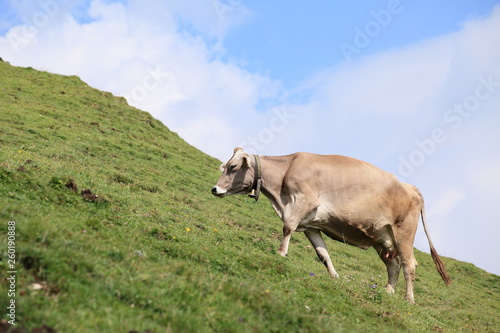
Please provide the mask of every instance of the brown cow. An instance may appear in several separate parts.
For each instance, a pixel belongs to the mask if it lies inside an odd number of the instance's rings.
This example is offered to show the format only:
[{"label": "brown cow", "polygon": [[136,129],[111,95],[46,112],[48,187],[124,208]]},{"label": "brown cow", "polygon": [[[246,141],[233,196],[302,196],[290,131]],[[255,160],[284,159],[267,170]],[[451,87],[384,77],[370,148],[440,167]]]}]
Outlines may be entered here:
[{"label": "brown cow", "polygon": [[395,176],[363,161],[339,155],[319,155],[307,153],[297,153],[285,156],[261,156],[248,154],[241,148],[236,148],[231,159],[221,166],[222,175],[212,190],[213,194],[219,197],[236,194],[248,194],[257,200],[260,190],[271,202],[274,209],[284,223],[283,232],[284,237],[277,252],[286,257],[291,236],[294,231],[304,232],[314,247],[319,258],[325,265],[330,275],[334,277],[339,277],[333,266],[324,241],[320,232],[336,240],[365,249],[373,246],[387,267],[388,277],[387,291],[392,294],[395,290],[401,266],[402,264],[406,283],[406,298],[414,304],[413,289],[417,262],[414,256],[413,247],[414,239],[420,216],[430,245],[431,255],[442,278],[446,284],[450,284],[451,280],[434,247],[427,231],[422,194],[415,186],[398,181]]}]

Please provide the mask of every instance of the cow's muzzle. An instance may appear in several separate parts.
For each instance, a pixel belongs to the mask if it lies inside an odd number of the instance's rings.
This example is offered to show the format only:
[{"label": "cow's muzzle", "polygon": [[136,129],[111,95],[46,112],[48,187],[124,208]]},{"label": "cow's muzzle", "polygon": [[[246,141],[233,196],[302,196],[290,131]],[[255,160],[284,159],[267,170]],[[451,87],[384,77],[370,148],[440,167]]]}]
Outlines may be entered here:
[{"label": "cow's muzzle", "polygon": [[211,191],[213,195],[220,197],[224,197],[226,195],[227,191],[228,190],[223,189],[218,186],[214,186]]}]

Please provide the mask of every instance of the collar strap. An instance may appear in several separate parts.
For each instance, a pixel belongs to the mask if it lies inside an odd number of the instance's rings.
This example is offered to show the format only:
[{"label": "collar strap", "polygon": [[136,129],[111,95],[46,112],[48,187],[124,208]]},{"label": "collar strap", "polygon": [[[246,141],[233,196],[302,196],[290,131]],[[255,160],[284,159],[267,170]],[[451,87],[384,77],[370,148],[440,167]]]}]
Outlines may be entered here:
[{"label": "collar strap", "polygon": [[254,157],[255,162],[254,169],[254,181],[251,190],[249,194],[248,193],[249,197],[253,198],[257,201],[259,197],[262,181],[261,172],[261,168],[260,159],[258,155],[253,155]]}]

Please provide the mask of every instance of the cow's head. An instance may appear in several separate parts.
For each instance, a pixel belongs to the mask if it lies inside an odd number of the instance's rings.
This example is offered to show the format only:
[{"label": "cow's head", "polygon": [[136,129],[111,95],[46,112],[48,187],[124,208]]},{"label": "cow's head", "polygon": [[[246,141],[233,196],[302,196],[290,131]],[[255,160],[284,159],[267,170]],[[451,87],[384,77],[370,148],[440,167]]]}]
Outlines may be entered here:
[{"label": "cow's head", "polygon": [[227,162],[222,164],[220,168],[222,174],[217,183],[212,189],[212,194],[219,197],[223,197],[227,195],[242,194],[247,194],[251,191],[254,180],[254,169],[253,156],[247,153],[241,148],[235,148],[232,158]]}]

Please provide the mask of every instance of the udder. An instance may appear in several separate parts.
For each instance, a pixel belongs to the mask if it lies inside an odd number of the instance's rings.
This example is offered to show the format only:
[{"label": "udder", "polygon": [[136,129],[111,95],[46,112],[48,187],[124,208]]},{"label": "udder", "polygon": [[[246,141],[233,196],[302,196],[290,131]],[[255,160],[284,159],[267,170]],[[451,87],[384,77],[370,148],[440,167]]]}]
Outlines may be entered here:
[{"label": "udder", "polygon": [[381,257],[384,259],[389,260],[394,258],[398,256],[398,252],[396,247],[392,240],[390,239],[385,239],[382,243],[382,247]]}]

